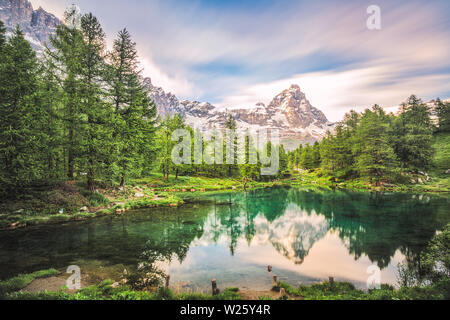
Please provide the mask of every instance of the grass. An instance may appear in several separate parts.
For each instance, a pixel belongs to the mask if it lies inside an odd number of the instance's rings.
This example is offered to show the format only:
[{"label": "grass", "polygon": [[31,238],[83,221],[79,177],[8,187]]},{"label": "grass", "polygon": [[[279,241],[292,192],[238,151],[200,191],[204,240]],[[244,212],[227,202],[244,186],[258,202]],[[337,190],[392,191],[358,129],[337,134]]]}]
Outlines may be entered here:
[{"label": "grass", "polygon": [[329,281],[307,286],[300,285],[297,289],[287,283],[279,282],[277,287],[272,288],[278,292],[280,288],[284,288],[286,292],[289,296],[301,297],[305,300],[445,300],[449,299],[450,282],[445,280],[435,285],[424,287],[403,287],[398,290],[391,286],[386,284],[382,284],[379,289],[374,289],[367,291],[356,289],[353,284],[346,282],[334,282],[332,285]]},{"label": "grass", "polygon": [[[167,181],[163,180],[162,174],[155,173],[145,178],[132,180],[125,188],[114,188],[100,189],[95,194],[86,190],[82,182],[73,183],[67,182],[58,183],[53,187],[37,192],[27,193],[25,197],[4,203],[0,206],[0,230],[20,228],[43,224],[54,224],[75,221],[85,220],[95,217],[114,214],[119,210],[127,210],[141,208],[168,207],[176,207],[182,205],[184,200],[200,194],[228,191],[242,191],[243,185],[239,179],[198,177],[189,177],[181,176],[177,179],[173,176]],[[274,186],[277,182],[251,182],[247,183],[249,189],[253,189]],[[85,205],[89,211],[81,210]]]},{"label": "grass", "polygon": [[23,292],[23,291],[11,293],[6,295],[6,299],[13,300],[241,300],[241,296],[235,288],[225,289],[224,292],[214,296],[208,294],[198,293],[185,293],[175,294],[172,290],[165,288],[161,288],[155,292],[131,290],[128,286],[124,285],[117,288],[112,288],[113,280],[106,280],[98,285],[93,285],[80,290],[76,293],[70,294],[64,291],[52,292],[47,291],[38,293]]},{"label": "grass", "polygon": [[39,271],[32,273],[19,275],[15,277],[5,281],[0,282],[0,298],[6,294],[23,289],[36,279],[41,278],[45,278],[60,274],[60,272],[54,269],[48,269],[46,270]]},{"label": "grass", "polygon": [[[80,290],[75,293],[68,293],[64,291],[32,293],[18,290],[22,289],[37,278],[48,277],[59,273],[55,269],[50,269],[26,275],[22,275],[1,283],[0,285],[5,299],[12,300],[192,300],[243,300],[238,288],[228,288],[214,296],[203,293],[181,293],[175,294],[171,289],[161,288],[155,292],[131,290],[126,284],[116,288],[112,288],[113,280],[106,280],[97,285],[93,285]],[[272,290],[278,292],[281,288],[285,289],[287,297],[274,297],[267,294],[258,297],[259,300],[268,300],[281,299],[286,300],[298,298],[306,300],[445,300],[449,299],[450,280],[445,280],[435,285],[424,287],[403,287],[398,290],[389,285],[382,284],[380,288],[367,291],[356,289],[353,284],[346,282],[324,282],[296,288],[284,282],[280,282]]]}]

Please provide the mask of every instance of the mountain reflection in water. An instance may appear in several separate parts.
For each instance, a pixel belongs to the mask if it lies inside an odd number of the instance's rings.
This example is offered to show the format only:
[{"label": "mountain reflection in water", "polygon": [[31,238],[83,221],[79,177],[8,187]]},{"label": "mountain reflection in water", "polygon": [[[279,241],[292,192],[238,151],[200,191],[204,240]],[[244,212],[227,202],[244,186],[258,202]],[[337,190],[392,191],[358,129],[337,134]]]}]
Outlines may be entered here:
[{"label": "mountain reflection in water", "polygon": [[0,277],[5,278],[21,273],[52,267],[63,269],[72,264],[79,264],[82,270],[99,269],[118,270],[106,275],[117,278],[123,268],[132,269],[144,261],[156,261],[171,277],[171,282],[192,290],[209,289],[210,278],[217,278],[220,287],[235,286],[261,290],[270,288],[271,280],[266,266],[270,264],[281,280],[294,284],[318,281],[333,275],[337,280],[351,281],[361,288],[365,286],[368,265],[376,264],[382,271],[382,282],[395,284],[397,263],[406,261],[410,267],[420,268],[420,256],[432,237],[449,221],[448,198],[428,195],[357,193],[337,191],[314,191],[280,188],[273,188],[242,193],[218,194],[191,199],[191,204],[178,208],[137,210],[120,217],[105,217],[84,222],[4,232],[0,232]]}]

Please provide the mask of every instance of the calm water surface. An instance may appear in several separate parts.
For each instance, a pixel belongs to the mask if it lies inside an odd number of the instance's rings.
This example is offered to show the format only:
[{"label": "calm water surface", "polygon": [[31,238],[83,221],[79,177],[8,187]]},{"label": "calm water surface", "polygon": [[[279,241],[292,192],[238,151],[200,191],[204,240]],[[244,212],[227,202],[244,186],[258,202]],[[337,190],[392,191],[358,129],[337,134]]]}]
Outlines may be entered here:
[{"label": "calm water surface", "polygon": [[271,289],[271,277],[267,270],[269,263],[280,279],[294,285],[324,280],[331,276],[338,280],[353,282],[356,286],[364,288],[368,277],[367,268],[376,264],[381,270],[381,282],[396,284],[397,263],[406,262],[412,267],[419,266],[420,255],[432,237],[450,221],[449,196],[353,193],[337,191],[308,191],[293,189],[275,188],[242,193],[210,195],[192,199],[192,203],[180,208],[139,210],[128,212],[126,216],[107,217],[63,225],[39,227],[23,230],[0,232],[0,278],[7,278],[22,273],[53,267],[63,270],[74,263],[92,277],[119,279],[123,269],[134,270],[141,262],[152,261],[171,275],[171,284],[183,290],[202,291],[209,289],[211,278],[216,278],[220,288],[232,286],[261,290]]}]

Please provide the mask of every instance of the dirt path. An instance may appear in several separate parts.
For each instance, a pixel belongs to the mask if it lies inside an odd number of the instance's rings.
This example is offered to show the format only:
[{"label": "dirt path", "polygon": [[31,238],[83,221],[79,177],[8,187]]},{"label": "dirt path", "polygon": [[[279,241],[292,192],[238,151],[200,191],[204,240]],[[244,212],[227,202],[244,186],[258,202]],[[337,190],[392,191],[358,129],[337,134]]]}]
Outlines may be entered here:
[{"label": "dirt path", "polygon": [[56,292],[63,288],[62,287],[66,285],[66,279],[61,277],[57,277],[53,276],[54,277],[42,278],[36,279],[33,281],[27,286],[20,291],[25,291],[33,293],[36,293],[45,291],[49,291]]}]

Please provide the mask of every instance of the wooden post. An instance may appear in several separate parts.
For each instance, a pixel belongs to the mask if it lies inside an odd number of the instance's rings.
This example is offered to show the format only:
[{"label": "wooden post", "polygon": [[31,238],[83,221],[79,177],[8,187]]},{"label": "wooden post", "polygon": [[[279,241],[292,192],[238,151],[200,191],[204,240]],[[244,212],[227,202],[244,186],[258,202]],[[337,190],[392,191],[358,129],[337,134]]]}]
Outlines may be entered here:
[{"label": "wooden post", "polygon": [[270,264],[268,267],[268,272],[272,272],[272,267]]},{"label": "wooden post", "polygon": [[273,287],[277,287],[278,285],[277,281],[277,277],[275,274],[272,278],[273,282]]},{"label": "wooden post", "polygon": [[286,294],[285,288],[281,288],[280,291],[280,297],[284,297],[283,298],[287,295]]},{"label": "wooden post", "polygon": [[217,293],[217,286],[216,279],[212,279],[211,281],[212,285],[212,295],[216,295]]},{"label": "wooden post", "polygon": [[170,275],[167,275],[166,278],[166,285],[165,283],[166,288],[169,288],[170,280]]},{"label": "wooden post", "polygon": [[331,287],[335,286],[334,285],[334,278],[333,277],[329,277],[329,282]]}]

